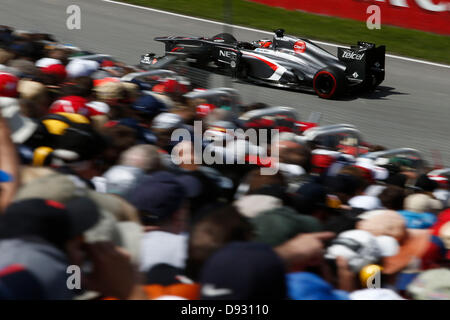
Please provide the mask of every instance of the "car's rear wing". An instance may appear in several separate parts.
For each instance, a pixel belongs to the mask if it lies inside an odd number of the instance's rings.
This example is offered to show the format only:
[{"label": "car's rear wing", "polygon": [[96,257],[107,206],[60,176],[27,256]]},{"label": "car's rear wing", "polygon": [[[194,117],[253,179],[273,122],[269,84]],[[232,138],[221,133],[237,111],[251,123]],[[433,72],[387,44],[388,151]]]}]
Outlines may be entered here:
[{"label": "car's rear wing", "polygon": [[340,61],[344,62],[347,66],[346,73],[348,78],[357,81],[375,81],[379,84],[384,80],[385,72],[385,53],[386,47],[383,45],[377,47],[374,43],[363,42],[359,41],[356,46],[352,46],[348,48],[339,47],[337,56]]}]

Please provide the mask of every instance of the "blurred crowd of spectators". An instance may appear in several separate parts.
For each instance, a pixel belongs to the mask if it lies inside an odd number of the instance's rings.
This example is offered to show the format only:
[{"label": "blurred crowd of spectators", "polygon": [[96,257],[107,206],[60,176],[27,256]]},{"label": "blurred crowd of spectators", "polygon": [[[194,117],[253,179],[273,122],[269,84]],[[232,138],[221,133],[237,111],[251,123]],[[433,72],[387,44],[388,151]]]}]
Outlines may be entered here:
[{"label": "blurred crowd of spectators", "polygon": [[[409,159],[395,158],[381,164],[299,141],[292,132],[281,135],[276,147],[279,153],[272,161],[279,164],[280,171],[273,175],[263,175],[257,163],[207,165],[194,163],[193,140],[172,141],[171,133],[182,127],[192,133],[193,122],[201,119],[203,131],[211,130],[216,140],[202,141],[203,149],[220,138],[235,144],[234,138],[223,134],[225,129],[243,127],[238,117],[246,112],[268,108],[262,103],[240,106],[238,111],[185,96],[193,88],[186,82],[168,78],[121,81],[122,76],[141,70],[109,58],[93,60],[85,59],[90,53],[73,46],[58,43],[51,36],[0,27],[0,299],[290,299],[294,300],[421,299],[450,299],[450,210],[448,172],[415,167]],[[247,156],[251,147],[271,149],[266,145],[244,144],[243,157]],[[184,161],[176,164],[170,155],[175,151]],[[268,124],[260,123],[259,128],[270,128]]]}]

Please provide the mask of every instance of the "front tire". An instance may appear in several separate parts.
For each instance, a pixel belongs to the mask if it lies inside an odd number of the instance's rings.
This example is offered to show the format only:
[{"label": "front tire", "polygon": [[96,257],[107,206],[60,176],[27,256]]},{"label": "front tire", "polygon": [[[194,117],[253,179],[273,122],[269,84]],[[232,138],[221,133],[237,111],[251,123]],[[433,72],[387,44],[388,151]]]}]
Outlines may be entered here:
[{"label": "front tire", "polygon": [[333,68],[328,67],[320,70],[316,73],[313,79],[313,86],[314,90],[319,97],[325,99],[332,99],[337,97],[343,93],[345,86],[345,76],[341,70]]}]

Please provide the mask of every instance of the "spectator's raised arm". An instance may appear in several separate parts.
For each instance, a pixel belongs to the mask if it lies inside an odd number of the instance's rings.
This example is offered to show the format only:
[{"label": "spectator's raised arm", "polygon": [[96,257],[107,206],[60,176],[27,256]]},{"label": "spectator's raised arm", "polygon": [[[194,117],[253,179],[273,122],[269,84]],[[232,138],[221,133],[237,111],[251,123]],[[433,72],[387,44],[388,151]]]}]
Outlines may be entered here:
[{"label": "spectator's raised arm", "polygon": [[10,134],[10,130],[5,120],[0,113],[0,170],[6,173],[5,176],[9,175],[9,181],[1,182],[0,189],[0,212],[4,212],[5,209],[13,199],[19,184],[18,178],[19,176],[19,165],[18,158],[15,147],[11,139]]}]

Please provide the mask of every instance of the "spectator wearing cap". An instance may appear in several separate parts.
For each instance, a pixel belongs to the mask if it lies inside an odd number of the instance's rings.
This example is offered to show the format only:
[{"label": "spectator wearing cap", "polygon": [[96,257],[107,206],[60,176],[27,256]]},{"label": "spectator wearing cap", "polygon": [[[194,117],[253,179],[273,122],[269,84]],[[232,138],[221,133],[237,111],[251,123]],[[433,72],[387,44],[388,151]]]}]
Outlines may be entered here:
[{"label": "spectator wearing cap", "polygon": [[76,58],[74,59],[73,59],[67,64],[66,68],[68,76],[68,77],[73,78],[84,76],[89,76],[97,70],[100,66],[100,64],[96,61],[92,60],[88,60]]},{"label": "spectator wearing cap", "polygon": [[307,266],[315,265],[321,261],[323,246],[322,242],[335,235],[327,232],[300,235],[273,249],[265,244],[254,242],[234,242],[224,247],[209,258],[203,267],[200,278],[202,299],[211,300],[235,299],[244,300],[259,300],[264,299],[281,300],[286,299],[286,293],[285,273],[288,269],[298,271]]},{"label": "spectator wearing cap", "polygon": [[91,185],[88,181],[99,173],[102,169],[103,162],[94,161],[106,150],[107,142],[104,137],[94,130],[90,123],[89,119],[79,114],[69,113],[58,113],[48,115],[40,120],[49,132],[46,138],[46,143],[50,143],[49,147],[53,148],[52,155],[53,160],[51,164],[61,172],[76,175]]},{"label": "spectator wearing cap", "polygon": [[[403,283],[399,283],[400,279],[404,279],[406,273],[417,272],[427,264],[430,264],[429,258],[434,259],[437,257],[430,257],[431,252],[436,250],[436,245],[434,244],[432,235],[429,230],[407,228],[407,222],[403,216],[397,212],[392,210],[375,210],[366,212],[358,217],[362,219],[357,225],[357,229],[367,231],[376,236],[386,235],[395,238],[399,244],[399,252],[393,256],[384,258],[382,265],[383,268],[382,273],[387,277],[386,281],[391,285],[397,284],[401,289],[406,285]],[[411,276],[406,277],[411,279]]]},{"label": "spectator wearing cap", "polygon": [[[130,166],[115,165],[108,169],[103,175],[104,181],[104,185],[102,188],[106,193],[115,194],[123,197],[127,195],[129,191],[137,186],[144,173],[142,170],[138,168]],[[96,184],[96,190],[100,190],[98,184]]]},{"label": "spectator wearing cap", "polygon": [[178,115],[173,113],[163,112],[154,118],[151,125],[151,130],[156,134],[157,138],[156,145],[163,150],[170,153],[172,149],[179,141],[172,141],[172,135],[173,131],[179,128],[183,127],[183,119]]},{"label": "spectator wearing cap", "polygon": [[286,287],[284,277],[285,269],[282,259],[267,245],[258,243],[234,242],[223,248],[208,259],[201,273],[200,281],[202,286],[201,291],[201,299],[206,300],[282,300],[286,299]]},{"label": "spectator wearing cap", "polygon": [[186,231],[188,218],[186,210],[186,192],[182,185],[178,180],[176,175],[166,171],[158,171],[141,179],[141,183],[131,190],[126,199],[137,208],[142,223],[146,232],[141,243],[141,260],[140,267],[141,271],[147,271],[157,264],[162,263],[166,263],[175,267],[184,267],[186,257],[187,245],[187,236],[181,233]]},{"label": "spectator wearing cap", "polygon": [[40,59],[35,63],[36,67],[40,68],[41,72],[50,76],[54,79],[56,83],[60,83],[65,80],[68,74],[67,73],[66,68],[61,60],[55,58],[45,57]]},{"label": "spectator wearing cap", "polygon": [[300,186],[292,196],[294,205],[292,206],[298,211],[304,214],[311,215],[316,217],[322,221],[326,220],[326,213],[328,207],[327,204],[327,191],[323,185],[317,182],[308,182]]},{"label": "spectator wearing cap", "polygon": [[18,92],[17,88],[19,80],[16,76],[10,73],[2,72],[0,70],[0,97],[7,97],[14,98],[18,96]]},{"label": "spectator wearing cap", "polygon": [[86,198],[77,198],[65,204],[49,200],[35,199],[22,200],[15,202],[9,206],[0,220],[0,249],[2,253],[0,260],[0,269],[13,264],[21,264],[36,278],[43,287],[45,299],[70,299],[74,296],[74,292],[68,289],[66,269],[70,264],[83,265],[82,250],[83,241],[82,234],[97,223],[99,215],[96,205],[90,200]]},{"label": "spectator wearing cap", "polygon": [[359,195],[352,198],[348,201],[348,204],[353,208],[358,208],[367,211],[379,209],[383,208],[382,204],[379,198],[374,196],[366,195]]},{"label": "spectator wearing cap", "polygon": [[145,124],[149,126],[155,117],[159,114],[168,110],[164,103],[156,98],[152,95],[142,95],[133,103],[132,108],[136,113],[136,115],[141,122],[141,123]]},{"label": "spectator wearing cap", "polygon": [[91,78],[85,76],[81,76],[76,78],[71,79],[64,84],[61,90],[61,97],[56,100],[50,107],[49,112],[54,113],[58,112],[75,113],[80,114],[93,119],[97,116],[106,115],[109,111],[109,106],[101,102],[92,101],[93,89],[93,82]]},{"label": "spectator wearing cap", "polygon": [[162,80],[152,88],[152,91],[156,93],[162,94],[168,96],[172,100],[176,102],[184,102],[184,98],[183,95],[189,91],[189,83],[183,80],[171,79],[167,78]]},{"label": "spectator wearing cap", "polygon": [[314,148],[314,146],[310,146],[311,150],[311,172],[320,175],[324,174],[336,163],[337,159],[341,156],[340,152],[329,150],[328,149]]},{"label": "spectator wearing cap", "polygon": [[49,110],[50,113],[56,113],[60,112],[67,113],[73,113],[80,114],[84,116],[89,117],[90,115],[90,111],[86,105],[88,100],[82,97],[78,96],[64,96],[52,103]]},{"label": "spectator wearing cap", "polygon": [[[99,193],[89,189],[85,182],[73,175],[66,175],[58,173],[53,170],[38,170],[34,177],[30,177],[32,174],[28,172],[27,183],[22,185],[16,195],[15,199],[20,200],[37,198],[56,201],[60,202],[65,204],[72,199],[82,195],[89,197],[100,208],[101,218],[97,225],[86,232],[84,236],[87,242],[91,243],[101,241],[110,241],[115,245],[126,249],[132,257],[133,262],[137,263],[139,254],[139,244],[142,230],[136,209],[130,204],[121,198],[110,194]],[[27,170],[36,172],[36,168]]]}]

